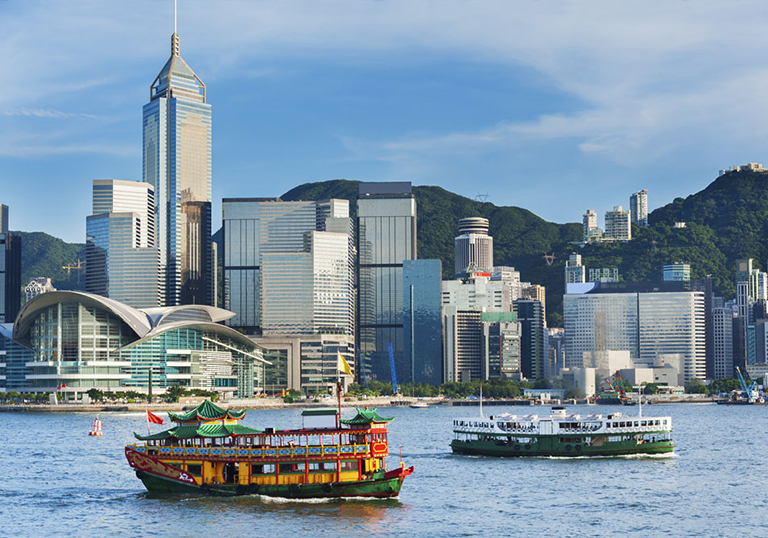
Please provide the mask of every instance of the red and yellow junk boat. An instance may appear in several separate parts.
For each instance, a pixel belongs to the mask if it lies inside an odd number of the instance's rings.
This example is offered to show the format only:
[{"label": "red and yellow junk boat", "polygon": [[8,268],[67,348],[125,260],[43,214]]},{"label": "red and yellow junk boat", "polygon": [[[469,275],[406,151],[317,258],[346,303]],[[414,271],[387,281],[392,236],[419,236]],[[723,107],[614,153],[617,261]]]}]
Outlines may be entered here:
[{"label": "red and yellow junk boat", "polygon": [[144,436],[133,433],[142,442],[126,446],[125,452],[128,462],[150,492],[181,493],[206,493],[214,495],[243,495],[254,494],[291,498],[360,497],[394,497],[399,494],[404,478],[413,472],[413,467],[405,468],[401,461],[400,467],[390,470],[385,469],[385,458],[389,455],[386,425],[393,419],[380,417],[375,409],[358,409],[354,418],[343,421],[335,410],[308,410],[303,412],[303,428],[296,430],[256,430],[239,424],[246,411],[225,410],[207,401],[192,410],[182,414],[168,413],[176,427],[160,433]]}]

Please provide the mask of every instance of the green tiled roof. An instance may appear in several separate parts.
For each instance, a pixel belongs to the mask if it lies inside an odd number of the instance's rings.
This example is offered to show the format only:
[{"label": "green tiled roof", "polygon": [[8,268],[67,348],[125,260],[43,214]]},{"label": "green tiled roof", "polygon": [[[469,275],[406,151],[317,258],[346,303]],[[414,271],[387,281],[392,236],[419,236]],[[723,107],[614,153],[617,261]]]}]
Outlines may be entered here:
[{"label": "green tiled roof", "polygon": [[246,410],[235,411],[237,410],[226,410],[217,406],[208,400],[205,400],[195,408],[187,412],[178,414],[171,412],[168,413],[171,420],[177,422],[196,420],[216,420],[228,418],[239,420],[245,416]]},{"label": "green tiled roof", "polygon": [[341,422],[348,425],[366,425],[372,423],[388,423],[392,421],[394,417],[387,418],[379,416],[376,408],[370,409],[361,409],[357,408],[357,415],[351,419],[342,419]]},{"label": "green tiled roof", "polygon": [[159,440],[171,438],[182,439],[187,439],[195,437],[216,438],[249,434],[261,433],[261,431],[237,424],[231,425],[211,424],[213,425],[191,426],[180,426],[155,434],[144,436],[134,433],[135,437],[140,440]]}]

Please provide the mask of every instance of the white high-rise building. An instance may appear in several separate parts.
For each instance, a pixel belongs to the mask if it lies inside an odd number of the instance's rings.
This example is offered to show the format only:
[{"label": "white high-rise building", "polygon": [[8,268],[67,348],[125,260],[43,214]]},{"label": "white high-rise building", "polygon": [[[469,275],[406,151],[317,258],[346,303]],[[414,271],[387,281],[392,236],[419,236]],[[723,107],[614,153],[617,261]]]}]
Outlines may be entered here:
[{"label": "white high-rise building", "polygon": [[493,267],[493,238],[488,235],[489,225],[488,219],[477,217],[471,217],[459,220],[459,235],[455,239],[455,274],[458,275],[473,271],[490,272]]},{"label": "white high-rise building", "polygon": [[685,380],[706,378],[706,370],[704,292],[685,291],[685,283],[671,283],[649,286],[627,284],[619,288],[612,284],[603,285],[596,283],[590,288],[581,287],[574,293],[564,294],[564,322],[566,346],[566,367],[578,367],[582,365],[584,352],[619,351],[628,351],[636,365],[654,366],[662,355],[679,355],[682,361]]},{"label": "white high-rise building", "polygon": [[622,206],[615,206],[612,211],[607,211],[605,215],[605,239],[611,239],[625,241],[631,240],[631,230],[630,211],[623,210]]},{"label": "white high-rise building", "polygon": [[598,226],[596,210],[591,209],[587,209],[583,216],[583,242],[599,241],[602,237],[602,232]]},{"label": "white high-rise building", "polygon": [[154,223],[154,189],[149,183],[118,180],[93,180],[93,214],[86,219],[86,291],[119,301],[135,308],[147,308],[160,306],[159,252],[156,246]]},{"label": "white high-rise building", "polygon": [[648,212],[647,191],[643,189],[631,195],[630,202],[631,222],[638,224],[641,227],[646,227],[649,225],[648,220]]}]

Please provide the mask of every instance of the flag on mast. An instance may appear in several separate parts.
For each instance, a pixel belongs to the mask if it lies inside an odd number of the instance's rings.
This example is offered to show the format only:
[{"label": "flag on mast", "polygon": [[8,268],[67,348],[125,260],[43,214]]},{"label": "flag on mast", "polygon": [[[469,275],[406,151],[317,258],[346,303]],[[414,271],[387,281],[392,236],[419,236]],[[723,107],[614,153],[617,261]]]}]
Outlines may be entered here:
[{"label": "flag on mast", "polygon": [[350,365],[349,364],[341,353],[337,351],[337,370],[340,372],[353,377]]},{"label": "flag on mast", "polygon": [[147,421],[150,423],[159,424],[163,424],[164,420],[160,417],[147,410]]}]

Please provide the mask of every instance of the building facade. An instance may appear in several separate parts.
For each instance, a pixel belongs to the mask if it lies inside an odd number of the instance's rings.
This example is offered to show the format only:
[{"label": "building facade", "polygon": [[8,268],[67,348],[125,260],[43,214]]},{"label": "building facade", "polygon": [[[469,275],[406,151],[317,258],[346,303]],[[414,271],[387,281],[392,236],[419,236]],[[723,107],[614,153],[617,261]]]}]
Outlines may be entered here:
[{"label": "building facade", "polygon": [[581,283],[585,282],[585,268],[582,264],[581,255],[574,253],[572,253],[566,262],[565,269],[565,284],[574,283]]},{"label": "building facade", "polygon": [[50,278],[43,277],[32,278],[29,284],[25,287],[24,296],[26,303],[39,295],[52,291],[56,291],[55,287],[53,286]]},{"label": "building facade", "polygon": [[643,189],[631,195],[630,200],[630,205],[631,221],[641,227],[646,227],[649,225],[648,218],[648,210],[647,191]]},{"label": "building facade", "polygon": [[21,306],[21,237],[6,230],[0,234],[0,323],[11,323],[15,318]]},{"label": "building facade", "polygon": [[631,228],[630,211],[623,210],[622,206],[615,206],[612,211],[607,211],[605,215],[605,231],[604,238],[622,241],[631,240]]},{"label": "building facade", "polygon": [[600,241],[602,237],[602,230],[598,227],[597,212],[592,209],[587,209],[583,217],[583,242],[586,243],[596,241]]},{"label": "building facade", "polygon": [[462,218],[459,222],[459,236],[455,237],[455,275],[459,276],[472,271],[489,272],[493,269],[493,238],[488,234],[489,228],[489,220],[481,217]]},{"label": "building facade", "polygon": [[545,369],[548,355],[548,335],[545,318],[544,304],[540,301],[529,299],[521,299],[514,302],[514,310],[517,316],[517,320],[520,324],[520,369],[523,376],[529,380],[535,380],[545,378],[547,373]]},{"label": "building facade", "polygon": [[[143,180],[155,189],[155,231],[159,253],[159,265],[161,304],[168,306],[179,305],[184,301],[210,305],[212,289],[211,283],[187,285],[187,279],[207,273],[199,278],[210,278],[210,235],[203,236],[203,229],[210,230],[210,212],[195,206],[199,202],[212,202],[211,175],[211,106],[207,103],[206,86],[180,56],[180,41],[177,33],[172,34],[171,56],[150,87],[150,101],[143,107]],[[201,223],[206,216],[209,220]]]},{"label": "building facade", "polygon": [[679,355],[683,361],[683,370],[686,382],[693,378],[704,379],[706,375],[705,324],[705,302],[704,293],[691,290],[690,284],[682,282],[642,283],[592,283],[579,289],[570,286],[564,298],[564,323],[567,367],[580,367],[585,352],[618,351],[629,351],[632,361],[637,365],[653,366],[661,355]]},{"label": "building facade", "polygon": [[668,264],[663,266],[662,274],[664,282],[689,282],[691,279],[691,275],[690,264],[680,263]]},{"label": "building facade", "polygon": [[86,291],[116,300],[137,308],[147,308],[160,306],[159,274],[158,270],[159,252],[155,244],[154,221],[154,189],[147,183],[117,180],[94,180],[93,185],[93,215],[86,218]]},{"label": "building facade", "polygon": [[240,397],[251,397],[262,390],[266,363],[256,345],[240,333],[219,323],[233,315],[225,310],[202,305],[138,309],[98,295],[69,291],[54,291],[38,296],[24,306],[14,323],[12,337],[15,343],[31,351],[32,359],[27,361],[24,379],[27,392],[56,392],[65,399],[75,399],[92,388],[113,392],[127,390],[160,393],[173,386],[221,391]]},{"label": "building facade", "polygon": [[360,183],[357,204],[357,243],[358,261],[357,272],[358,292],[357,325],[358,331],[357,340],[366,372],[377,380],[386,382],[391,380],[388,346],[392,346],[396,364],[402,361],[404,349],[403,310],[403,261],[417,259],[416,202],[409,182],[389,183]]},{"label": "building facade", "polygon": [[441,294],[442,265],[440,260],[403,260],[403,306],[404,346],[403,360],[397,367],[400,382],[424,383],[439,386],[443,381]]}]

